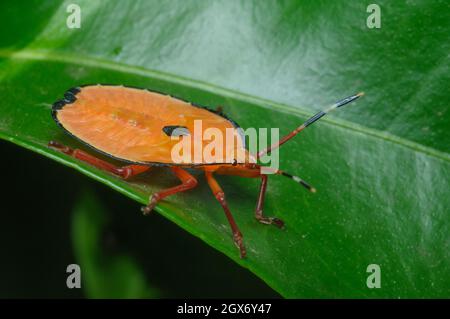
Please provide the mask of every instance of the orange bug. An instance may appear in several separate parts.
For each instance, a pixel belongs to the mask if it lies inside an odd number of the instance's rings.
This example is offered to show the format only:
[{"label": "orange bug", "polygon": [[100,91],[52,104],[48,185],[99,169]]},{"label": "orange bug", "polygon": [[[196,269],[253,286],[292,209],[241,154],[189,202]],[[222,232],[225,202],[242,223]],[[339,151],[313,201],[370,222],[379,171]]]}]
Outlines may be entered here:
[{"label": "orange bug", "polygon": [[[222,207],[230,224],[234,241],[239,249],[241,258],[246,255],[243,237],[230,211],[223,191],[213,174],[234,175],[251,178],[261,178],[261,184],[255,214],[256,219],[263,224],[271,224],[283,228],[285,223],[278,218],[264,216],[263,209],[268,176],[262,172],[262,166],[257,163],[258,158],[283,144],[329,112],[355,100],[364,94],[360,93],[341,100],[313,116],[278,142],[256,154],[250,154],[245,147],[244,137],[239,134],[237,124],[222,114],[164,94],[130,87],[106,85],[92,85],[73,88],[66,92],[63,99],[53,103],[52,115],[57,124],[67,133],[97,151],[128,164],[118,167],[78,149],[73,149],[54,141],[48,142],[50,147],[106,171],[126,179],[149,170],[153,166],[166,166],[180,179],[181,184],[155,193],[150,197],[148,205],[142,208],[144,214],[150,213],[159,201],[171,195],[194,188],[197,184],[197,179],[188,172],[187,168],[203,170],[212,192]],[[172,151],[177,141],[173,137],[187,139],[198,144],[194,132],[196,120],[202,120],[202,129],[214,128],[226,134],[226,130],[232,130],[238,142],[232,147],[223,148],[223,160],[210,163],[203,160],[193,160],[188,163],[175,163],[172,157]],[[300,178],[276,169],[273,173],[291,178],[312,192],[316,190]],[[230,152],[236,156],[227,159]]]}]

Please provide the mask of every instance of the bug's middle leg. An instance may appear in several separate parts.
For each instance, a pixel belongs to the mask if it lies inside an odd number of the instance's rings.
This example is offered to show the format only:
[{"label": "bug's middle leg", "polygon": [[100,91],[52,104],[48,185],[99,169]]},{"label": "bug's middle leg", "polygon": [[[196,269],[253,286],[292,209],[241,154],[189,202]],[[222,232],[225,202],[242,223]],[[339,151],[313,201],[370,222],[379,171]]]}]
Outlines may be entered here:
[{"label": "bug's middle leg", "polygon": [[256,219],[260,222],[264,224],[272,224],[280,228],[284,228],[284,222],[280,219],[273,217],[268,217],[264,216],[263,211],[263,209],[267,185],[268,176],[262,173],[261,178],[261,183],[260,190],[257,203],[255,214]]},{"label": "bug's middle leg", "polygon": [[181,168],[175,166],[170,168],[176,176],[181,180],[182,184],[160,191],[155,193],[150,197],[149,204],[141,209],[145,216],[150,213],[154,208],[159,201],[171,195],[191,189],[197,186],[198,183],[194,176],[190,174],[185,170]]}]

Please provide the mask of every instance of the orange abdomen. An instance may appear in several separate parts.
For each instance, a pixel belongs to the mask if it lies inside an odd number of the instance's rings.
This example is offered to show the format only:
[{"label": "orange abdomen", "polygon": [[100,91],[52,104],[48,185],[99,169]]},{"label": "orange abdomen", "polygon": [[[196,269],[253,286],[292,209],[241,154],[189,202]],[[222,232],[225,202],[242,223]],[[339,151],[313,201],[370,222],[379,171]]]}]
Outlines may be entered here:
[{"label": "orange abdomen", "polygon": [[[201,120],[202,133],[209,128],[219,129],[226,137],[226,129],[237,130],[231,121],[204,108],[198,107],[176,98],[150,91],[120,86],[107,86],[97,85],[73,89],[68,91],[65,101],[54,104],[53,115],[55,120],[69,133],[85,143],[102,152],[119,159],[137,163],[155,163],[174,164],[170,153],[179,140],[173,140],[162,128],[169,126],[175,126],[186,127],[188,131],[194,132],[194,120]],[[234,150],[238,153],[246,152],[244,146],[244,141],[238,137]],[[188,136],[183,136],[178,138],[190,138],[194,144],[195,138],[193,132]],[[233,161],[227,161],[225,157],[217,163],[230,163]],[[200,162],[190,162],[197,165],[205,164],[202,159]]]}]

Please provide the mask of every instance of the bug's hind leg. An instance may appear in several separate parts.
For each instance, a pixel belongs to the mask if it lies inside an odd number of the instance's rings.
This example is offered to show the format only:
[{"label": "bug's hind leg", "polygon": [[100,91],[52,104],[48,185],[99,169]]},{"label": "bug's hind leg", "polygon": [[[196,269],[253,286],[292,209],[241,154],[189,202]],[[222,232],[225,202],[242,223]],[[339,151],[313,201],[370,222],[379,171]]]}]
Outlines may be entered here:
[{"label": "bug's hind leg", "polygon": [[191,189],[197,186],[198,183],[194,176],[193,176],[183,169],[178,167],[171,167],[171,169],[177,177],[181,180],[181,184],[155,193],[150,197],[149,204],[142,208],[142,212],[146,215],[150,213],[154,208],[158,202],[168,196]]},{"label": "bug's hind leg", "polygon": [[261,223],[266,224],[272,224],[280,228],[284,228],[284,222],[280,219],[273,217],[267,217],[263,215],[263,209],[265,196],[266,192],[268,176],[266,175],[261,175],[261,183],[260,190],[257,203],[255,214],[256,219]]},{"label": "bug's hind leg", "polygon": [[93,166],[103,170],[107,171],[116,175],[124,179],[127,179],[131,177],[144,172],[150,169],[150,166],[140,165],[129,165],[121,167],[118,167],[114,165],[96,157],[85,152],[79,149],[73,149],[69,147],[54,141],[50,141],[47,145],[51,148],[57,150],[87,163]]},{"label": "bug's hind leg", "polygon": [[246,254],[246,250],[243,241],[243,237],[229,209],[228,205],[226,201],[224,192],[213,176],[212,172],[206,171],[205,173],[207,181],[214,195],[221,205],[225,213],[231,227],[234,241],[236,245],[239,249],[241,258],[244,258]]}]

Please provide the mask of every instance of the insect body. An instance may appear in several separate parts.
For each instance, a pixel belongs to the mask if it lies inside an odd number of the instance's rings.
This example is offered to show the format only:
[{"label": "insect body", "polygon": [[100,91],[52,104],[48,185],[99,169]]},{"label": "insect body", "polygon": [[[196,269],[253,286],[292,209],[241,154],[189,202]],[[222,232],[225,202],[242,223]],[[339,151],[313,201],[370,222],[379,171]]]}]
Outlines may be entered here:
[{"label": "insect body", "polygon": [[[57,124],[67,133],[99,152],[124,162],[126,165],[118,167],[78,149],[72,149],[54,141],[49,142],[50,147],[125,179],[144,172],[155,166],[164,166],[169,168],[181,182],[179,185],[151,194],[148,205],[142,208],[144,214],[150,213],[159,201],[171,195],[194,188],[198,184],[196,179],[185,168],[203,170],[212,192],[222,207],[231,226],[234,242],[238,247],[242,258],[246,253],[242,235],[230,211],[223,191],[215,178],[216,174],[234,175],[251,178],[261,178],[261,185],[255,213],[256,219],[261,223],[274,225],[283,228],[284,222],[274,217],[268,217],[263,214],[263,208],[268,176],[262,173],[262,166],[257,163],[257,159],[286,142],[308,126],[329,112],[353,101],[363,94],[359,93],[337,102],[327,109],[316,114],[277,143],[256,154],[250,154],[245,147],[245,141],[236,123],[222,114],[202,107],[196,106],[182,100],[151,91],[119,86],[96,85],[73,88],[64,93],[64,99],[53,104],[52,115]],[[182,161],[175,161],[172,153],[180,138],[194,145],[206,146],[204,141],[196,135],[196,121],[201,121],[201,133],[209,129],[214,129],[225,135],[231,133],[234,142],[231,146],[226,143],[220,150],[219,160],[211,162],[190,152],[183,152]],[[314,192],[313,188],[299,177],[288,174],[277,169],[274,173],[288,177]]]}]

